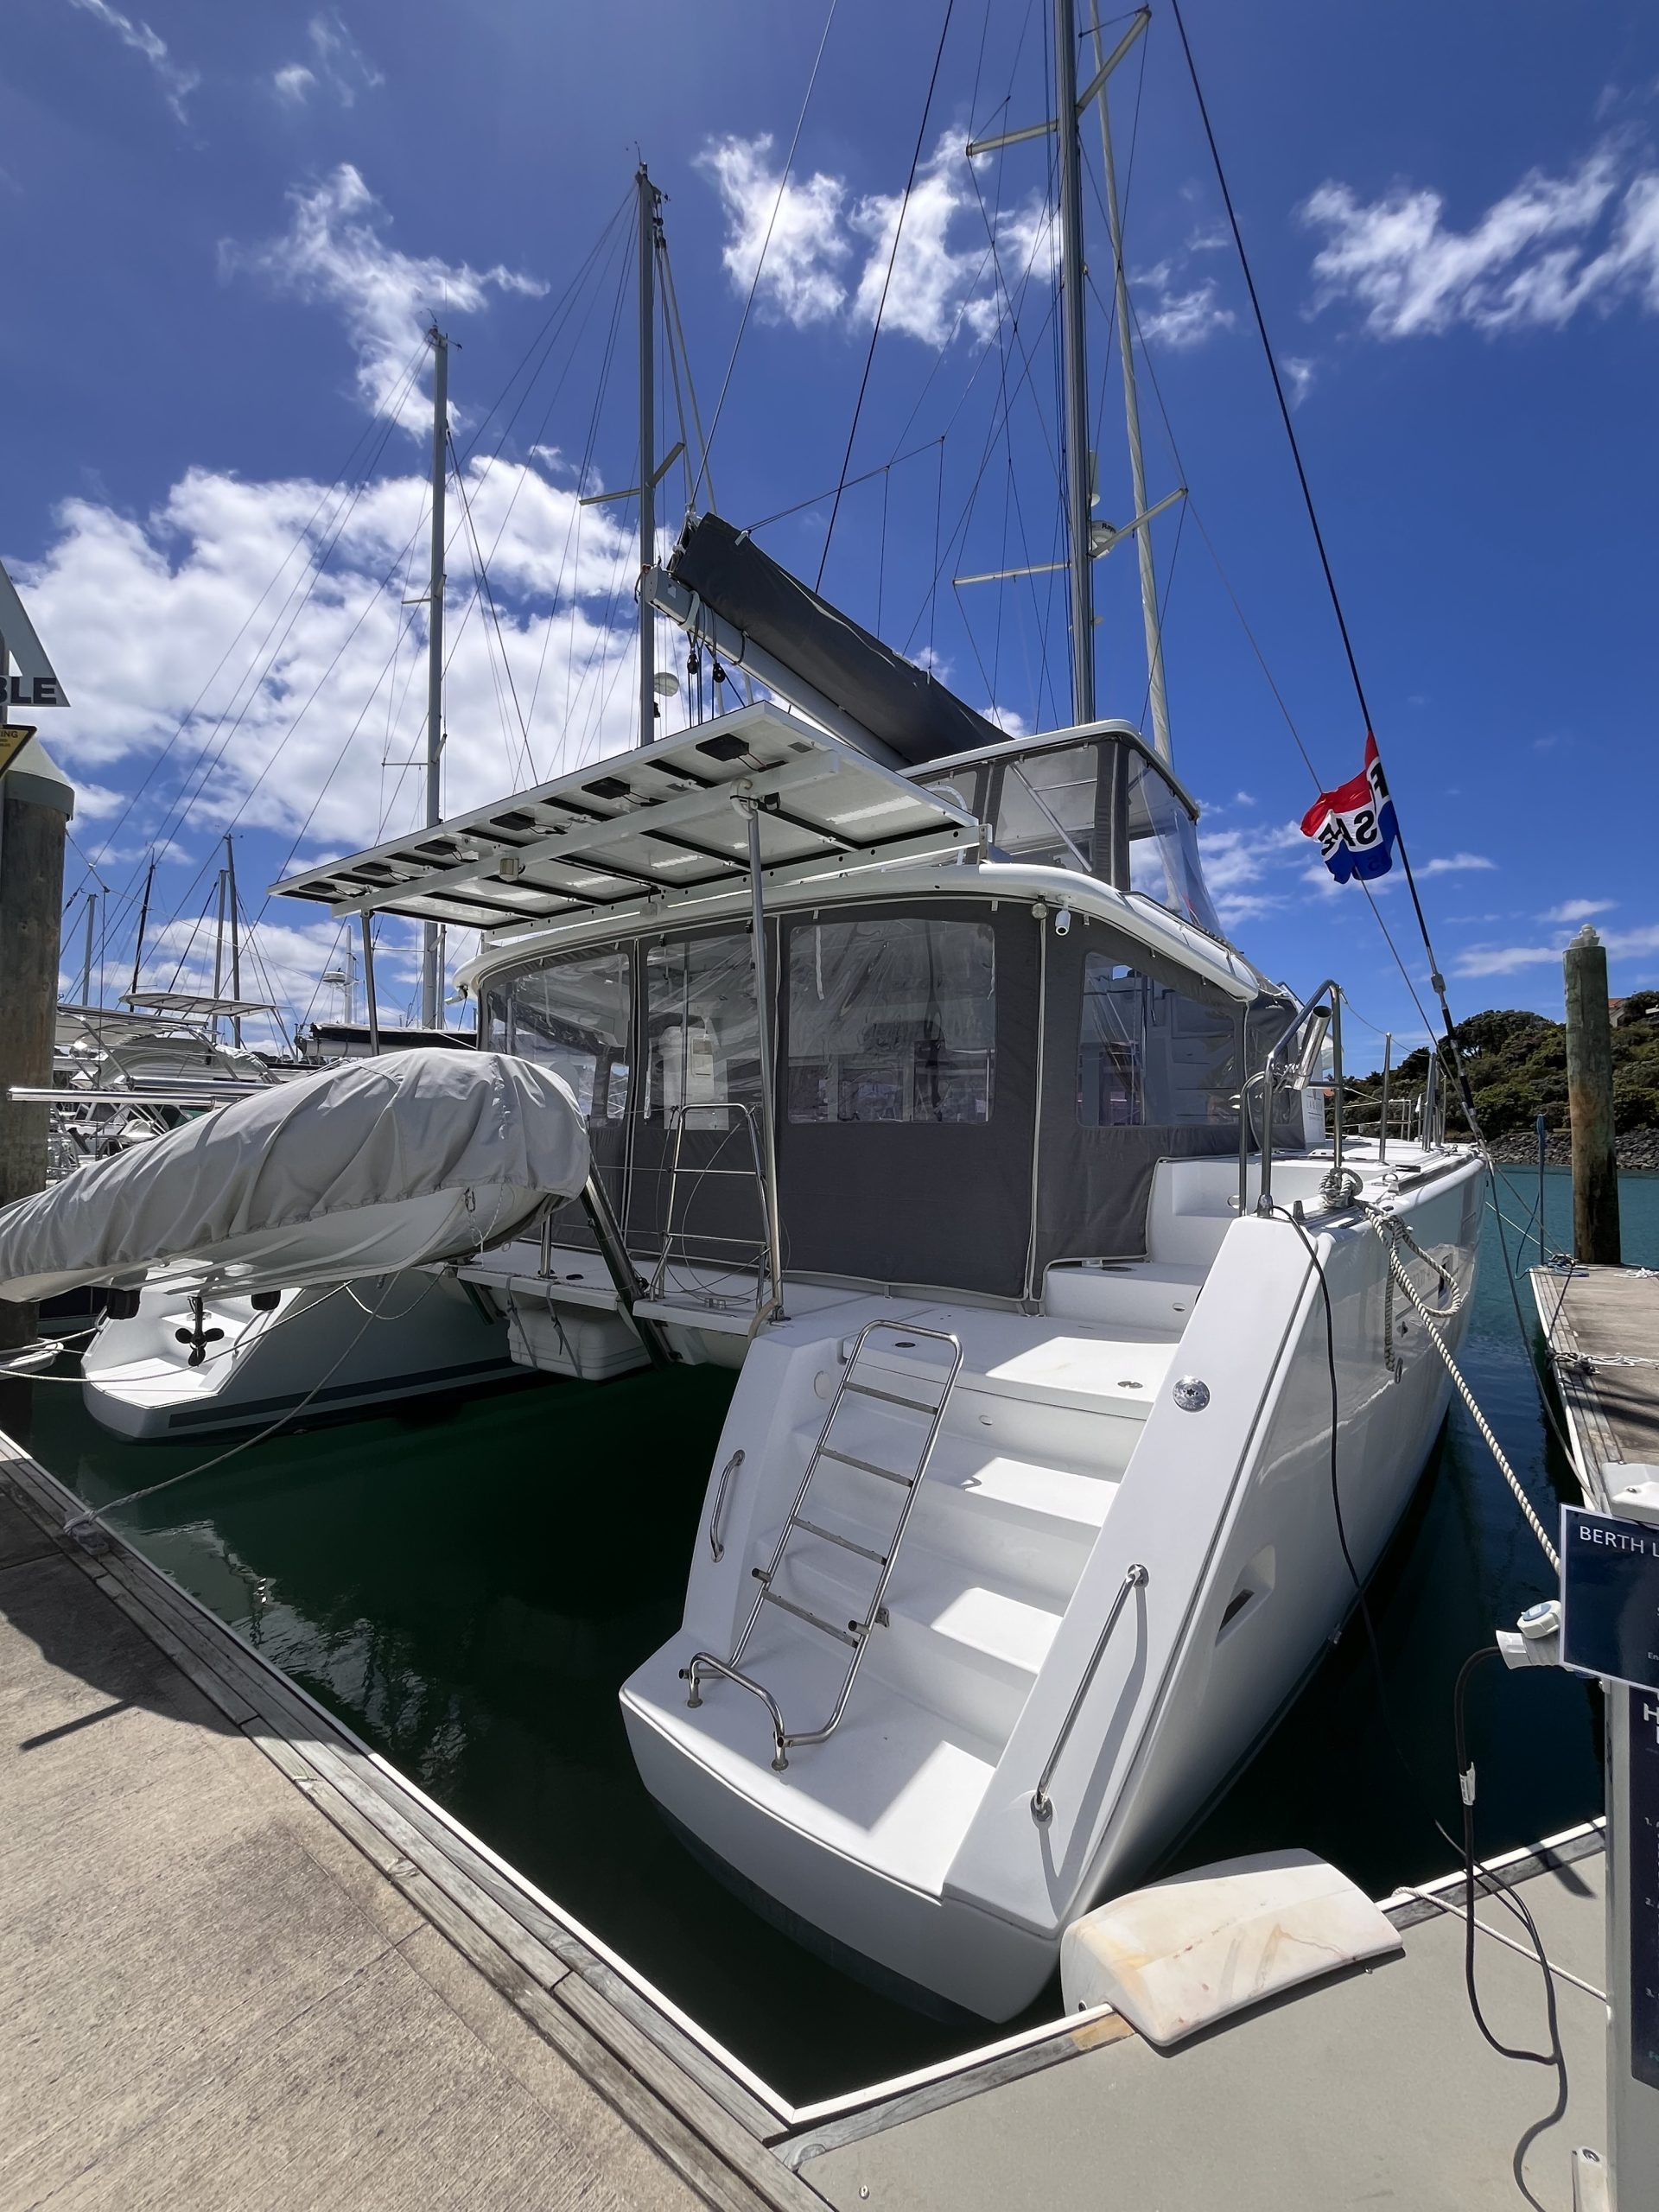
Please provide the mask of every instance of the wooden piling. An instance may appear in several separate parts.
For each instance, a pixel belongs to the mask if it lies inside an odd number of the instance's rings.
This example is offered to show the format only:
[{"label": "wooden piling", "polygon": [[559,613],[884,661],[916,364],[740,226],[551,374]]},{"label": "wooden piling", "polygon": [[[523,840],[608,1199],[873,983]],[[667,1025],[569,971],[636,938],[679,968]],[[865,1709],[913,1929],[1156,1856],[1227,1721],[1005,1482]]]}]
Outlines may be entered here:
[{"label": "wooden piling", "polygon": [[[60,950],[60,925],[65,839],[73,803],[73,789],[50,760],[36,737],[26,741],[0,773],[0,1205],[31,1195],[46,1185],[50,1108],[43,1104],[13,1104],[9,1095],[12,1085],[46,1086],[52,1083]],[[33,1343],[38,1334],[36,1307],[0,1300],[0,1353]]]},{"label": "wooden piling", "polygon": [[1620,1265],[1621,1251],[1613,1100],[1612,1056],[1605,950],[1592,927],[1586,924],[1564,955],[1567,1046],[1573,1198],[1573,1245],[1575,1259],[1591,1264]]}]

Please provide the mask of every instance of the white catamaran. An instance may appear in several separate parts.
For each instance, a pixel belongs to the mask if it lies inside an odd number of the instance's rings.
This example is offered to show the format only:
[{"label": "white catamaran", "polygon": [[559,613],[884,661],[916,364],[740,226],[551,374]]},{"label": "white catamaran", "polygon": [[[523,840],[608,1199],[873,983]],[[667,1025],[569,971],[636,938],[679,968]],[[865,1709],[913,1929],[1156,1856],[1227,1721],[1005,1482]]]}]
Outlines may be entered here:
[{"label": "white catamaran", "polygon": [[[1339,990],[1276,988],[1225,939],[1204,887],[1193,804],[1172,770],[1126,305],[1118,296],[1154,741],[1096,712],[1091,562],[1122,535],[1090,521],[1074,32],[1070,0],[1055,0],[1074,727],[1013,740],[799,582],[713,512],[694,514],[659,566],[650,397],[640,410],[640,737],[655,737],[653,625],[665,613],[715,661],[772,696],[277,887],[348,919],[385,914],[483,932],[471,969],[482,1046],[556,1072],[585,1117],[593,1166],[581,1200],[457,1268],[507,1318],[515,1358],[593,1381],[651,1362],[716,1360],[741,1370],[707,1487],[679,1630],[620,1687],[626,1726],[645,1786],[691,1847],[807,1942],[927,2003],[1006,2018],[1040,1992],[1070,1922],[1152,1867],[1252,1752],[1337,1630],[1398,1523],[1439,1429],[1474,1276],[1482,1162],[1443,1141],[1432,1084],[1413,1141],[1344,1128]],[[657,195],[639,172],[641,324],[648,366]],[[1320,1071],[1327,1035],[1336,1054],[1333,1127]],[[1141,17],[1083,98],[1100,98]],[[1106,203],[1122,270],[1109,137]]]}]

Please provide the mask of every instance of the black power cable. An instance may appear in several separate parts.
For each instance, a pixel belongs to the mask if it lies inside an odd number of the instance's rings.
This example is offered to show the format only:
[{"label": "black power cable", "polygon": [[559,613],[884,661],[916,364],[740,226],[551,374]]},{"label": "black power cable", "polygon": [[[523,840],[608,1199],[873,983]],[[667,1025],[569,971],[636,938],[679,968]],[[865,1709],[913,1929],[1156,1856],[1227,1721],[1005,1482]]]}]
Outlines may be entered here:
[{"label": "black power cable", "polygon": [[[1331,1407],[1329,1433],[1330,1486],[1338,1542],[1353,1586],[1376,1682],[1380,1714],[1396,1761],[1412,1785],[1437,1833],[1463,1861],[1465,1892],[1465,1985],[1472,2016],[1484,2038],[1500,2056],[1554,2067],[1560,2077],[1564,2109],[1567,2083],[1566,2062],[1560,2038],[1553,1971],[1534,1917],[1523,1899],[1477,1866],[1474,1854],[1474,1772],[1466,1755],[1465,1701],[1468,1680],[1481,1662],[1499,1654],[1497,1644],[1483,1647],[1464,1662],[1453,1690],[1453,1725],[1462,1811],[1462,1842],[1452,1837],[1436,1815],[1421,1778],[1403,1747],[1393,1720],[1385,1671],[1363,1585],[1350,1548],[1341,1502],[1338,1468],[1339,1391],[1335,1348],[1334,1313],[1324,1265],[1301,1217],[1292,1211],[1274,1205],[1272,1215],[1294,1227],[1306,1251],[1323,1304]],[[1483,1893],[1492,1896],[1522,1924],[1544,1976],[1550,2048],[1546,2053],[1508,2047],[1494,2035],[1482,2012],[1475,1979],[1474,1954],[1476,1885],[1478,1873]]]}]

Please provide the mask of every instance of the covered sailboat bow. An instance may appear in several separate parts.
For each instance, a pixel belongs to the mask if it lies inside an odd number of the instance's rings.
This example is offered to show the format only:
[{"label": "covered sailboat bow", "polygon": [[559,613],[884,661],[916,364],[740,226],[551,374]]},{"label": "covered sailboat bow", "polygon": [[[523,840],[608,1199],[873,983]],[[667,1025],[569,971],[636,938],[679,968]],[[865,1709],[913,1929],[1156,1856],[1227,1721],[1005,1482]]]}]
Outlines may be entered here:
[{"label": "covered sailboat bow", "polygon": [[335,1281],[465,1256],[524,1230],[549,1202],[577,1194],[588,1177],[586,1122],[568,1085],[554,1072],[505,1054],[428,1049],[340,1065],[232,1102],[137,1150],[85,1165],[48,1190],[0,1211],[0,1296],[15,1301],[48,1298],[86,1283],[135,1287],[148,1276],[181,1289],[226,1288],[242,1292]]}]

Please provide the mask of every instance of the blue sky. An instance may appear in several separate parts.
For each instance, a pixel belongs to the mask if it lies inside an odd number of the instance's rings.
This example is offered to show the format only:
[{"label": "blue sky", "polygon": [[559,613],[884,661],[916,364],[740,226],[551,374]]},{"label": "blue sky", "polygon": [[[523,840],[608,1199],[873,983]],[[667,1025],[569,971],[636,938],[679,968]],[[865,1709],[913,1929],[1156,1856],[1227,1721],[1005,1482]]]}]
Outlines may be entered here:
[{"label": "blue sky", "polygon": [[[575,508],[577,492],[632,483],[638,449],[623,211],[639,151],[658,180],[693,371],[706,417],[726,386],[712,457],[720,507],[769,549],[816,575],[882,283],[893,268],[849,473],[824,571],[825,591],[1013,728],[1067,719],[1063,599],[1046,586],[951,588],[952,575],[1052,556],[1058,527],[1048,150],[1039,141],[969,166],[964,140],[1046,114],[1046,0],[956,0],[906,7],[837,0],[786,188],[779,197],[828,4],[378,4],[238,10],[192,0],[12,0],[0,112],[0,253],[6,275],[7,469],[0,543],[76,704],[47,734],[83,791],[69,881],[107,884],[106,988],[121,988],[147,855],[160,852],[149,982],[198,973],[219,837],[230,830],[249,910],[280,868],[372,842],[416,819],[421,643],[423,321],[435,308],[454,338],[454,432],[500,623],[477,611],[464,512],[452,506],[448,804],[474,804],[629,741],[632,508]],[[1654,810],[1654,360],[1659,320],[1659,24],[1637,4],[1561,15],[1529,3],[1354,10],[1277,0],[1247,11],[1190,0],[1186,19],[1274,340],[1455,1012],[1506,1003],[1560,1010],[1559,946],[1586,916],[1607,936],[1616,992],[1659,981],[1659,899],[1641,825]],[[1337,966],[1361,1016],[1409,1037],[1421,1022],[1361,893],[1324,887],[1294,823],[1313,790],[1233,599],[1325,785],[1359,767],[1363,739],[1167,10],[1113,89],[1153,495],[1188,484],[1188,513],[1156,525],[1177,769],[1202,801],[1211,881],[1240,944],[1293,983]],[[1101,708],[1141,719],[1146,684],[1128,544],[1096,566]],[[260,930],[276,995],[304,1010],[332,932],[277,902]],[[1103,515],[1128,518],[1120,401],[1104,316],[1090,303]],[[1397,874],[1377,900],[1422,994],[1423,963]],[[753,310],[726,382],[759,240],[772,225]],[[392,927],[385,990],[396,1005],[414,988]],[[1104,295],[1110,261],[1091,184],[1090,259]],[[917,181],[893,255],[893,214],[918,146]]]}]

